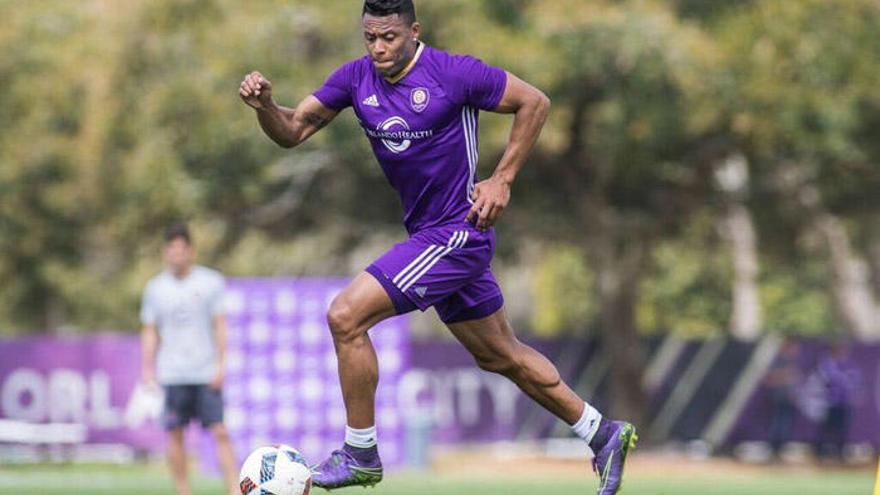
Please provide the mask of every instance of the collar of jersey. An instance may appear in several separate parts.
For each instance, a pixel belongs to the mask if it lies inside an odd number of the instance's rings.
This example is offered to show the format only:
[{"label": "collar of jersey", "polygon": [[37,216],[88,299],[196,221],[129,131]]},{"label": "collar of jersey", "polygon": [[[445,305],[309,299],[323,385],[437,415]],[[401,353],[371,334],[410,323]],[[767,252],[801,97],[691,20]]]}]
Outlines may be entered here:
[{"label": "collar of jersey", "polygon": [[422,42],[418,42],[418,47],[416,52],[413,58],[407,66],[397,74],[391,78],[385,77],[384,79],[391,84],[395,84],[404,78],[411,70],[415,65],[419,59],[425,46]]},{"label": "collar of jersey", "polygon": [[171,280],[177,283],[182,283],[191,278],[194,272],[196,267],[195,265],[191,265],[189,270],[187,274],[182,278],[178,278],[170,268],[166,268],[164,271],[169,278]]}]

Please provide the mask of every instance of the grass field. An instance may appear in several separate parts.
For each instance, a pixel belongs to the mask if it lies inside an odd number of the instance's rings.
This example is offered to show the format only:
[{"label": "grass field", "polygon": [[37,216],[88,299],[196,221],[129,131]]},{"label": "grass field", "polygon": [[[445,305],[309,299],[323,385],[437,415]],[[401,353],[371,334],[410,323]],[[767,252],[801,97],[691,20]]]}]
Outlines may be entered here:
[{"label": "grass field", "polygon": [[[632,462],[622,494],[631,495],[853,495],[869,495],[873,492],[875,469],[823,470],[813,467],[760,467],[744,466],[728,461],[693,462],[636,458]],[[595,492],[596,482],[594,477],[583,472],[585,466],[578,463],[541,461],[529,462],[509,460],[502,462],[443,463],[431,471],[394,473],[373,490],[368,491],[358,488],[339,490],[340,494],[412,495],[419,494],[453,495],[466,494],[489,495],[524,495],[589,494]],[[0,467],[0,494],[73,495],[147,495],[173,494],[170,481],[162,466],[118,466]],[[225,495],[217,479],[197,478],[193,482],[195,495]],[[489,469],[480,473],[479,464]],[[320,494],[324,490],[312,490]]]}]

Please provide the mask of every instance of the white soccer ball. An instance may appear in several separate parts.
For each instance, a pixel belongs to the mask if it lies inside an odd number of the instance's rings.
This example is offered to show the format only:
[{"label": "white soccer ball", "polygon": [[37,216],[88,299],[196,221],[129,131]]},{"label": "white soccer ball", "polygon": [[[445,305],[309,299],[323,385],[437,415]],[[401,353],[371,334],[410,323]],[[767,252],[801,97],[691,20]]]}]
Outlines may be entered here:
[{"label": "white soccer ball", "polygon": [[240,488],[242,495],[308,495],[311,487],[311,472],[307,465],[304,457],[295,449],[286,445],[278,445],[270,447],[261,447],[255,450],[247,457],[240,471]]}]

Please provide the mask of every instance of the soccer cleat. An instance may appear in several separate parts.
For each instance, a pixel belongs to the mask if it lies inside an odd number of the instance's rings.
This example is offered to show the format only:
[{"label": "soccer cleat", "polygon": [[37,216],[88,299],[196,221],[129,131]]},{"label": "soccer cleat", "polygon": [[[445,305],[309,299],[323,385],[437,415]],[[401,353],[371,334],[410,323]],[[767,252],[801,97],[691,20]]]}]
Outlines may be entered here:
[{"label": "soccer cleat", "polygon": [[635,428],[632,424],[624,421],[612,421],[602,425],[607,430],[603,432],[605,439],[603,445],[594,447],[595,456],[592,461],[593,470],[600,476],[600,482],[597,495],[612,495],[617,493],[622,483],[624,466],[628,452],[634,449],[638,438]]},{"label": "soccer cleat", "polygon": [[383,470],[376,446],[366,449],[359,449],[345,445],[342,449],[333,451],[328,459],[312,468],[313,474],[312,480],[314,485],[328,490],[351,486],[357,486],[372,487],[383,479]]}]

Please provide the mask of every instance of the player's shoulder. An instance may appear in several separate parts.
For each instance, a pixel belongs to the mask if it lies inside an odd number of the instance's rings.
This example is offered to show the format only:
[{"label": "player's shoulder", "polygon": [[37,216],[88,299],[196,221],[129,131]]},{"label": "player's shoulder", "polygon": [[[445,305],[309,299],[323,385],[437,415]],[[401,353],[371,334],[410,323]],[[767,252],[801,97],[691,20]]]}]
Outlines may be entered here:
[{"label": "player's shoulder", "polygon": [[144,297],[153,297],[157,294],[163,292],[163,287],[165,287],[168,282],[169,273],[165,270],[164,270],[151,277],[144,286],[143,293]]},{"label": "player's shoulder", "polygon": [[193,268],[193,274],[197,276],[202,281],[212,284],[225,284],[225,278],[222,273],[214,269],[200,265],[195,265]]},{"label": "player's shoulder", "polygon": [[369,56],[364,56],[353,59],[343,63],[336,69],[335,73],[344,73],[349,75],[355,81],[363,77],[372,66]]},{"label": "player's shoulder", "polygon": [[162,285],[166,280],[169,274],[166,270],[164,270],[157,273],[148,280],[145,286],[145,290],[150,290]]},{"label": "player's shoulder", "polygon": [[458,77],[462,76],[475,65],[485,63],[479,58],[470,54],[456,53],[425,45],[425,51],[426,59],[430,60],[433,66],[440,70],[445,74]]},{"label": "player's shoulder", "polygon": [[441,81],[449,88],[463,88],[478,75],[482,73],[487,64],[474,55],[457,53],[426,46],[424,54],[433,75],[437,80]]}]

